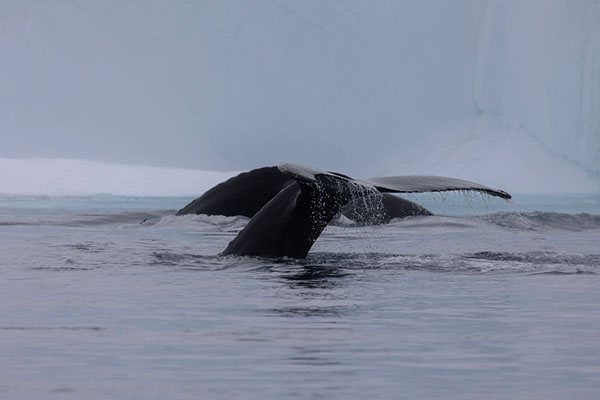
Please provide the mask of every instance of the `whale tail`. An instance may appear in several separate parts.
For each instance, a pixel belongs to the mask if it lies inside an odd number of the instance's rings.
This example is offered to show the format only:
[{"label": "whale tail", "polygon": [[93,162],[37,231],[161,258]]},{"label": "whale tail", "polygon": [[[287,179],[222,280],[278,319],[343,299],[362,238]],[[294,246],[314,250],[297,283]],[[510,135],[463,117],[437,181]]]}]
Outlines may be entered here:
[{"label": "whale tail", "polygon": [[283,174],[275,166],[259,168],[242,173],[219,184],[207,191],[201,196],[194,200],[178,211],[176,215],[197,214],[233,216],[241,215],[251,218],[271,199],[294,180]]},{"label": "whale tail", "polygon": [[[284,174],[277,166],[260,168],[244,172],[221,183],[210,189],[178,211],[175,215],[198,214],[232,216],[242,215],[251,218],[264,206],[283,189],[290,184],[296,184],[296,179]],[[342,208],[341,213],[355,222],[369,225],[386,223],[395,218],[401,218],[418,215],[432,215],[428,210],[410,201],[389,193],[384,193],[383,200],[379,194],[366,198],[356,198]],[[335,174],[340,177],[346,177],[340,174]]]},{"label": "whale tail", "polygon": [[291,178],[295,181],[284,188],[261,208],[223,251],[223,255],[233,254],[255,256],[304,258],[325,227],[338,212],[352,199],[373,196],[379,193],[409,193],[458,190],[472,190],[508,199],[510,195],[503,191],[490,188],[473,182],[443,177],[430,177],[404,176],[355,180],[348,176],[333,172],[329,172],[294,164],[281,164],[278,168],[281,173]]},{"label": "whale tail", "polygon": [[473,182],[459,179],[437,176],[423,176],[419,175],[409,176],[400,176],[380,177],[364,179],[354,179],[348,176],[334,172],[323,171],[310,167],[288,163],[284,163],[278,167],[281,172],[299,181],[309,182],[313,183],[322,179],[352,182],[356,184],[373,187],[378,191],[384,193],[414,193],[431,192],[454,191],[478,191],[493,196],[510,199],[511,195],[504,191],[492,188]]},{"label": "whale tail", "polygon": [[299,166],[285,164],[278,167],[284,175],[293,178],[295,182],[287,186],[261,208],[221,254],[226,255],[231,254],[255,256],[278,257],[305,258],[313,244],[330,221],[349,200],[358,195],[372,195],[378,192],[373,186],[355,181],[344,175],[317,170]]}]

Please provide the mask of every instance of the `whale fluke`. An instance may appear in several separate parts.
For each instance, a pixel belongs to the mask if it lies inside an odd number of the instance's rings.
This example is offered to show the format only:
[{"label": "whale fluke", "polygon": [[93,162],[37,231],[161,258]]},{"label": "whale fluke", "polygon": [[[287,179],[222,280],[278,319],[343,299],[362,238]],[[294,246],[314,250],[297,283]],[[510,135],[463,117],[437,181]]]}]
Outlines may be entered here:
[{"label": "whale fluke", "polygon": [[[232,216],[244,216],[251,218],[284,188],[291,184],[297,185],[296,179],[281,172],[277,166],[260,168],[242,173],[223,182],[210,189],[178,211],[175,215],[198,214]],[[366,210],[363,201],[352,201],[342,208],[342,214],[358,223],[369,224],[375,224],[388,223],[391,219],[419,215],[433,215],[428,210],[414,203],[391,194],[385,193],[383,197],[383,208],[376,213]]]},{"label": "whale fluke", "polygon": [[[354,199],[342,207],[341,214],[359,224],[370,225],[386,224],[396,218],[402,218],[414,216],[430,216],[434,214],[422,206],[390,193],[380,193],[380,192],[366,199],[359,198]],[[376,211],[368,208],[374,206],[377,207]]]},{"label": "whale fluke", "polygon": [[511,197],[508,193],[469,181],[440,177],[423,177],[422,183],[417,176],[376,178],[364,180],[356,180],[339,173],[322,171],[314,168],[293,164],[281,164],[278,168],[281,173],[296,181],[286,186],[254,215],[248,223],[229,244],[222,254],[227,255],[231,254],[255,256],[305,258],[314,243],[325,227],[331,220],[350,200],[363,197],[375,196],[380,192],[411,193],[435,191],[472,190],[507,199]]},{"label": "whale fluke", "polygon": [[493,196],[510,199],[511,195],[504,191],[492,188],[470,181],[452,178],[437,176],[400,176],[380,177],[365,179],[353,179],[348,176],[334,172],[326,171],[322,171],[314,168],[296,164],[284,163],[279,166],[279,170],[283,173],[300,181],[311,182],[315,182],[319,176],[326,176],[335,177],[341,180],[351,181],[359,184],[363,184],[375,187],[379,192],[386,193],[414,193],[431,192],[454,191],[478,191]]},{"label": "whale fluke", "polygon": [[176,215],[195,214],[234,216],[240,215],[252,218],[261,208],[284,188],[296,181],[281,173],[276,166],[259,168],[239,174],[215,186],[177,212]]},{"label": "whale fluke", "polygon": [[286,186],[257,213],[229,244],[222,254],[226,255],[231,254],[253,256],[278,257],[305,258],[313,244],[330,221],[348,201],[357,195],[373,195],[378,192],[373,186],[355,181],[344,175],[322,171],[306,167],[284,164],[278,168],[283,174],[296,179],[296,183]]},{"label": "whale fluke", "polygon": [[500,197],[506,199],[511,199],[511,195],[505,191],[494,189],[488,187],[477,183],[459,179],[436,176],[420,176],[398,176],[371,178],[362,180],[361,181],[375,186],[380,192],[407,193],[437,192],[448,191],[478,191],[493,196]]}]

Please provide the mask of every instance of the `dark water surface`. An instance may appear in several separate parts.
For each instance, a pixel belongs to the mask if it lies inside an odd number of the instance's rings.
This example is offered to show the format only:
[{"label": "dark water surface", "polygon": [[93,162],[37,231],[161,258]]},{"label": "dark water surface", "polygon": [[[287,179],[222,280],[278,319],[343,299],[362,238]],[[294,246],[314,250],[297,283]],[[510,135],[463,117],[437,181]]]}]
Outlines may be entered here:
[{"label": "dark water surface", "polygon": [[[500,212],[448,212],[456,206],[432,201],[452,216],[412,218],[377,227],[358,227],[343,221],[326,229],[306,260],[275,260],[217,255],[248,221],[244,218],[194,216],[174,217],[171,211],[154,211],[177,206],[174,199],[0,199],[0,398],[5,399],[215,399],[479,398],[510,399],[517,398],[600,399],[600,218],[595,198],[530,199],[530,207],[512,206]],[[557,212],[539,207],[555,200]]]}]

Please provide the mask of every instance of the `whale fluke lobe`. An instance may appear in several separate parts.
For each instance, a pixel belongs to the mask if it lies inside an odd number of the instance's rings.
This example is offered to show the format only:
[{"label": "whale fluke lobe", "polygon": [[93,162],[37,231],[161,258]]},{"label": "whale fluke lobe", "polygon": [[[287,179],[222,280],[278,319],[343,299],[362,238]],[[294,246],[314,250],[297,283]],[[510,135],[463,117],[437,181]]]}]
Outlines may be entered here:
[{"label": "whale fluke lobe", "polygon": [[241,215],[251,218],[270,200],[288,185],[294,182],[294,180],[282,174],[277,167],[264,167],[239,174],[215,186],[177,212],[176,215],[197,214],[234,216]]},{"label": "whale fluke lobe", "polygon": [[431,192],[454,191],[478,191],[493,196],[500,197],[506,199],[511,199],[511,195],[504,191],[487,187],[477,183],[459,179],[436,176],[420,176],[398,176],[370,178],[361,181],[375,186],[380,192],[403,193],[416,193]]},{"label": "whale fluke lobe", "polygon": [[477,191],[485,193],[492,196],[500,197],[506,199],[511,199],[511,195],[504,191],[492,188],[470,181],[452,178],[437,176],[400,176],[380,177],[364,179],[355,179],[339,173],[322,171],[314,168],[295,164],[286,163],[279,166],[279,170],[283,173],[298,180],[303,180],[309,182],[314,182],[318,176],[328,176],[338,178],[338,180],[344,180],[373,187],[378,191],[384,193],[416,193],[431,192],[454,191]]},{"label": "whale fluke lobe", "polygon": [[[296,164],[285,163],[275,167],[259,168],[236,176],[214,187],[179,211],[177,215],[192,213],[214,215],[245,215],[251,219],[221,254],[251,256],[304,258],[323,230],[336,214],[341,213],[358,222],[372,224],[386,223],[395,218],[418,215],[433,215],[428,210],[414,203],[396,196],[391,193],[411,193],[453,191],[476,191],[510,200],[511,195],[504,191],[495,189],[473,182],[452,178],[433,176],[402,176],[355,179],[343,174],[321,170]],[[374,207],[381,208],[382,213],[370,213]]]}]

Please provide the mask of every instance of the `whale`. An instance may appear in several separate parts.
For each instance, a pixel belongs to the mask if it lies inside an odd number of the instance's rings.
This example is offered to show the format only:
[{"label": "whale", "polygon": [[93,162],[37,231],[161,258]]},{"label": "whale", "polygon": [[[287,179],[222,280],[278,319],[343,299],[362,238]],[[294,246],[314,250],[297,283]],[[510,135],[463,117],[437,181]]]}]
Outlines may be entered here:
[{"label": "whale", "polygon": [[[367,199],[384,199],[391,194],[456,191],[475,191],[509,200],[512,196],[504,191],[466,180],[436,176],[397,176],[357,179],[338,173],[296,164],[285,163],[275,167],[267,167],[251,171],[218,185],[176,213],[182,215],[202,210],[214,213],[243,213],[251,219],[220,254],[224,255],[253,256],[275,258],[285,257],[294,258],[306,258],[312,246],[329,222],[349,204],[361,200],[366,207],[384,203]],[[227,200],[227,194],[233,196]]]},{"label": "whale", "polygon": [[[216,185],[178,211],[175,215],[199,214],[229,216],[243,216],[251,218],[265,205],[282,190],[289,185],[298,185],[296,179],[284,173],[276,165],[254,169],[240,174]],[[388,193],[384,193],[365,203],[361,198],[353,199],[343,206],[339,213],[357,223],[370,225],[387,223],[396,218],[402,218],[410,216],[433,215],[429,210],[415,203]],[[369,204],[380,200],[380,208],[375,212],[364,207]]]}]

